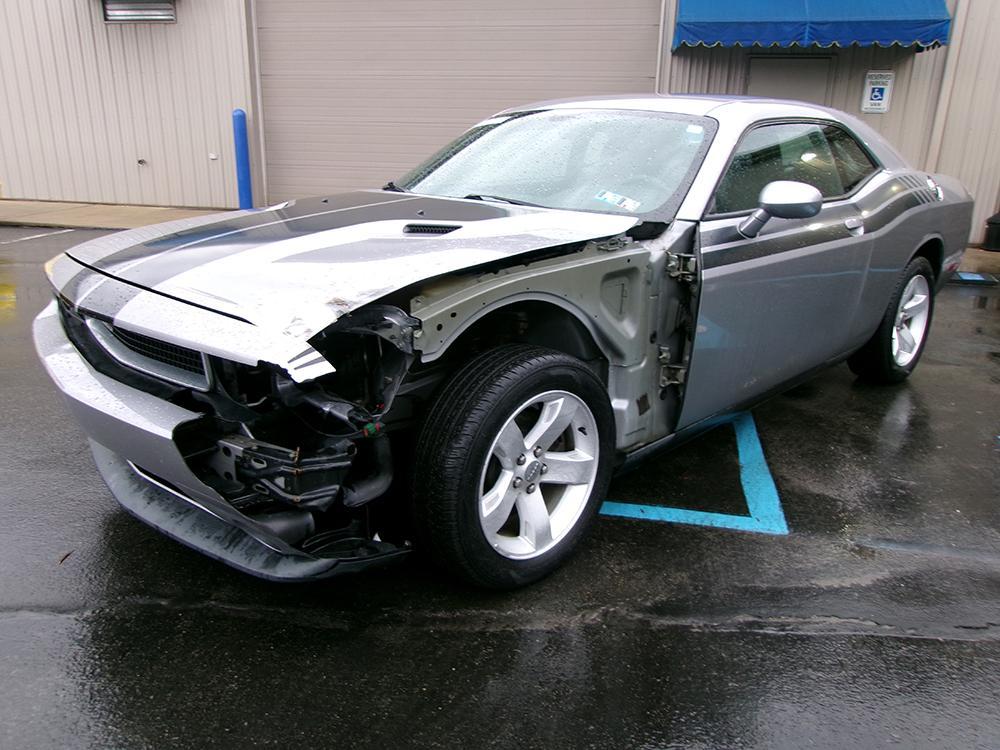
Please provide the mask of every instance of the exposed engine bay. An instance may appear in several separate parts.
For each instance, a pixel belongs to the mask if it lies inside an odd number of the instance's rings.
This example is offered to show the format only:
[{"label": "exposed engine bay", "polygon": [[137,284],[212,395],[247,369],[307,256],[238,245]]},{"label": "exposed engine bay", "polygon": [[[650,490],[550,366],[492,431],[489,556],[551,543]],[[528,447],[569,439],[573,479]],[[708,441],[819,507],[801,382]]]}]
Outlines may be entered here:
[{"label": "exposed engine bay", "polygon": [[[166,351],[141,350],[135,334],[126,337],[108,324],[96,329],[94,319],[64,303],[60,305],[65,332],[95,368],[203,416],[179,426],[172,437],[193,473],[243,515],[291,545],[317,556],[362,557],[395,551],[396,547],[380,539],[366,505],[388,493],[394,478],[390,431],[406,421],[387,424],[389,411],[414,360],[413,335],[420,321],[390,305],[372,305],[344,316],[309,342],[336,363],[336,371],[304,384],[295,383],[281,368],[261,362],[255,367],[214,357],[204,357],[205,388],[189,388],[164,382],[164,371],[149,378],[134,366],[123,366],[123,358],[95,332],[108,329],[151,366],[146,371],[153,375],[156,363],[167,366],[167,355],[180,362],[179,346]],[[156,480],[155,474],[137,466]]]}]

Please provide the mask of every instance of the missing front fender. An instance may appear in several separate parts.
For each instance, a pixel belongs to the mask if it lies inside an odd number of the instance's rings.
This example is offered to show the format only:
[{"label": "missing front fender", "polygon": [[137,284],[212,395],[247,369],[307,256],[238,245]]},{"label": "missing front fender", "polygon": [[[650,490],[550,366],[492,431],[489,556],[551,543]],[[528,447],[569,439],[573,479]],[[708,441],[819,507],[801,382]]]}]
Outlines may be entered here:
[{"label": "missing front fender", "polygon": [[286,405],[302,408],[320,418],[320,423],[329,423],[329,417],[353,425],[355,429],[367,422],[377,422],[389,409],[415,358],[413,346],[415,333],[421,323],[398,308],[387,305],[372,305],[345,316],[310,340],[310,344],[334,365],[336,372],[305,385],[279,382],[280,397]]}]

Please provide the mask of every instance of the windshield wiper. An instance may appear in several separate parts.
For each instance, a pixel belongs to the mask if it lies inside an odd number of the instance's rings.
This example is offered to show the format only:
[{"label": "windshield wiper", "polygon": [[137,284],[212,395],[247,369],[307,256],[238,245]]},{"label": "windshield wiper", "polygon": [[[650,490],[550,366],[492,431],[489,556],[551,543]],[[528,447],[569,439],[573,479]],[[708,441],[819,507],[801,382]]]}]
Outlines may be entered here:
[{"label": "windshield wiper", "polygon": [[408,192],[396,185],[393,181],[388,181],[381,189],[385,191],[399,192],[403,193]]},{"label": "windshield wiper", "polygon": [[494,201],[517,205],[536,207],[544,207],[539,204],[529,202],[500,196],[484,194],[469,194],[462,197],[468,199],[486,201]]}]

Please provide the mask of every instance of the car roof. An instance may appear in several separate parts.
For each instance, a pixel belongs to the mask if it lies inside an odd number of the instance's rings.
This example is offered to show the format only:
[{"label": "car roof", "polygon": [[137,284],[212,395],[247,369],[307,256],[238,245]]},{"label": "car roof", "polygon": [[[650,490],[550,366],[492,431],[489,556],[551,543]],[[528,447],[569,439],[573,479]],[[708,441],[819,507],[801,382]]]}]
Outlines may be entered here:
[{"label": "car roof", "polygon": [[798,117],[807,116],[840,119],[842,113],[817,105],[799,101],[759,97],[703,94],[693,95],[640,94],[636,95],[619,95],[547,100],[508,109],[500,114],[541,109],[565,109],[574,108],[597,109],[623,109],[718,117],[729,116],[757,118],[761,111],[766,111],[770,117],[794,116]]},{"label": "car roof", "polygon": [[729,126],[742,130],[761,120],[792,118],[822,119],[842,123],[862,139],[879,157],[887,169],[906,168],[906,160],[879,133],[858,118],[839,110],[806,102],[773,98],[713,94],[693,95],[638,94],[548,100],[511,108],[497,114],[508,114],[538,110],[565,109],[582,109],[633,110],[679,114],[698,117],[710,117]]}]

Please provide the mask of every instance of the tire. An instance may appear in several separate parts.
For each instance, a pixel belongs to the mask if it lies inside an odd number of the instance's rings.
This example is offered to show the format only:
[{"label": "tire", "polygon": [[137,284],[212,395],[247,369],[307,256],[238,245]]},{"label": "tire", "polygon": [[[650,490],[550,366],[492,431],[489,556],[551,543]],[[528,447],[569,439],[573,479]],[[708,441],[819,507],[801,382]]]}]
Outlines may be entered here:
[{"label": "tire", "polygon": [[915,368],[924,350],[933,317],[934,295],[934,274],[930,264],[924,257],[916,257],[906,266],[894,291],[879,327],[869,341],[848,359],[849,368],[863,380],[874,383],[892,384],[904,381]]},{"label": "tire", "polygon": [[[469,582],[489,588],[508,589],[530,584],[553,571],[568,558],[595,516],[608,486],[614,449],[614,421],[605,386],[582,361],[552,350],[526,345],[508,345],[480,354],[457,372],[441,389],[421,428],[414,460],[413,503],[418,546],[426,548],[435,562]],[[524,441],[535,436],[535,446],[527,446]]]}]

